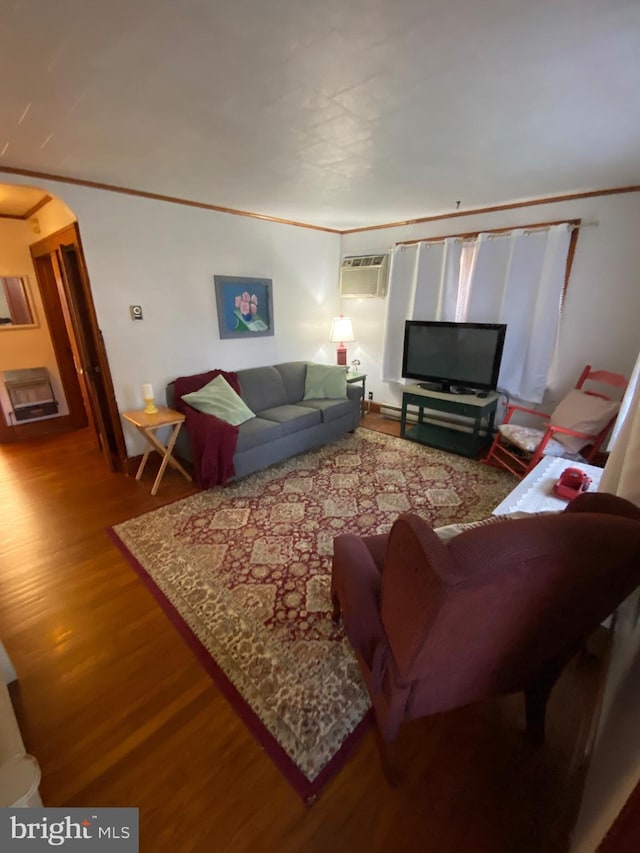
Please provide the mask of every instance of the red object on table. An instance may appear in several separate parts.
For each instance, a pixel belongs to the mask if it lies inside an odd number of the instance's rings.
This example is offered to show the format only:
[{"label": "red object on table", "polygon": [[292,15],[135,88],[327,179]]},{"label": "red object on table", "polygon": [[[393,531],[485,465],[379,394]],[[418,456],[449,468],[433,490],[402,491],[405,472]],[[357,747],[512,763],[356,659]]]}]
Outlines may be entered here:
[{"label": "red object on table", "polygon": [[584,472],[577,468],[569,467],[563,471],[560,477],[553,487],[553,493],[558,497],[571,500],[588,490],[591,480]]}]

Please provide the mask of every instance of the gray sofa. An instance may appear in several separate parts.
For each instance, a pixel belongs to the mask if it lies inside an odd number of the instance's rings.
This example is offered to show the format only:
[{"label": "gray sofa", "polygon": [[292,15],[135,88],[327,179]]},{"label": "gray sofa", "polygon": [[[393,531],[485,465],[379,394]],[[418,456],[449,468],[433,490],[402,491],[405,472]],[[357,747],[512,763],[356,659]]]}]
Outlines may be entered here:
[{"label": "gray sofa", "polygon": [[[241,477],[302,452],[325,444],[356,428],[360,421],[362,387],[347,384],[347,398],[303,400],[307,362],[297,361],[272,366],[252,368],[237,371],[242,399],[257,416],[240,426],[234,460],[235,478]],[[186,432],[182,429],[176,444],[176,454],[189,462],[193,459]],[[167,404],[171,407],[174,402],[174,384],[167,385]]]}]

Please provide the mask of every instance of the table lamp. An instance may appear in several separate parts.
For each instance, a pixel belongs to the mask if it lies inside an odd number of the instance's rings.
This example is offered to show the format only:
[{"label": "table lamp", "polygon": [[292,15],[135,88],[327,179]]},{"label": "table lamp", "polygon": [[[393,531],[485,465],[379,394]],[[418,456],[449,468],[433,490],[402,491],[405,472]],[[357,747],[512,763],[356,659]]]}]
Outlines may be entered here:
[{"label": "table lamp", "polygon": [[332,319],[329,342],[338,342],[337,353],[337,365],[347,365],[347,350],[343,342],[350,342],[355,340],[351,318],[340,315],[340,316]]}]

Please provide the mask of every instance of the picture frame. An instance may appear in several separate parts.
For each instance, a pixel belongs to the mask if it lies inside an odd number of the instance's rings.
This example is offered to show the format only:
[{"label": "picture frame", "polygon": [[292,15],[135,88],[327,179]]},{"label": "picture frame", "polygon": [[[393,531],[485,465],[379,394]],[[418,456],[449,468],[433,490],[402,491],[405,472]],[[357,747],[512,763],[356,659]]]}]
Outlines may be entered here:
[{"label": "picture frame", "polygon": [[220,339],[247,339],[274,335],[272,280],[265,278],[214,275],[219,331]]}]

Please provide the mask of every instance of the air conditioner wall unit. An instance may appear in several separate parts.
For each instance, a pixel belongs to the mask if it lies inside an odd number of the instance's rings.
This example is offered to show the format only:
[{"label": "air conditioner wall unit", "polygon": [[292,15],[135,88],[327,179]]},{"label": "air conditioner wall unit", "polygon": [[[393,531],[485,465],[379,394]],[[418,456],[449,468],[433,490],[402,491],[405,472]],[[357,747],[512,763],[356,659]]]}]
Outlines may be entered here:
[{"label": "air conditioner wall unit", "polygon": [[378,298],[386,296],[388,265],[388,255],[384,254],[345,257],[342,262],[340,273],[340,296],[344,298]]}]

